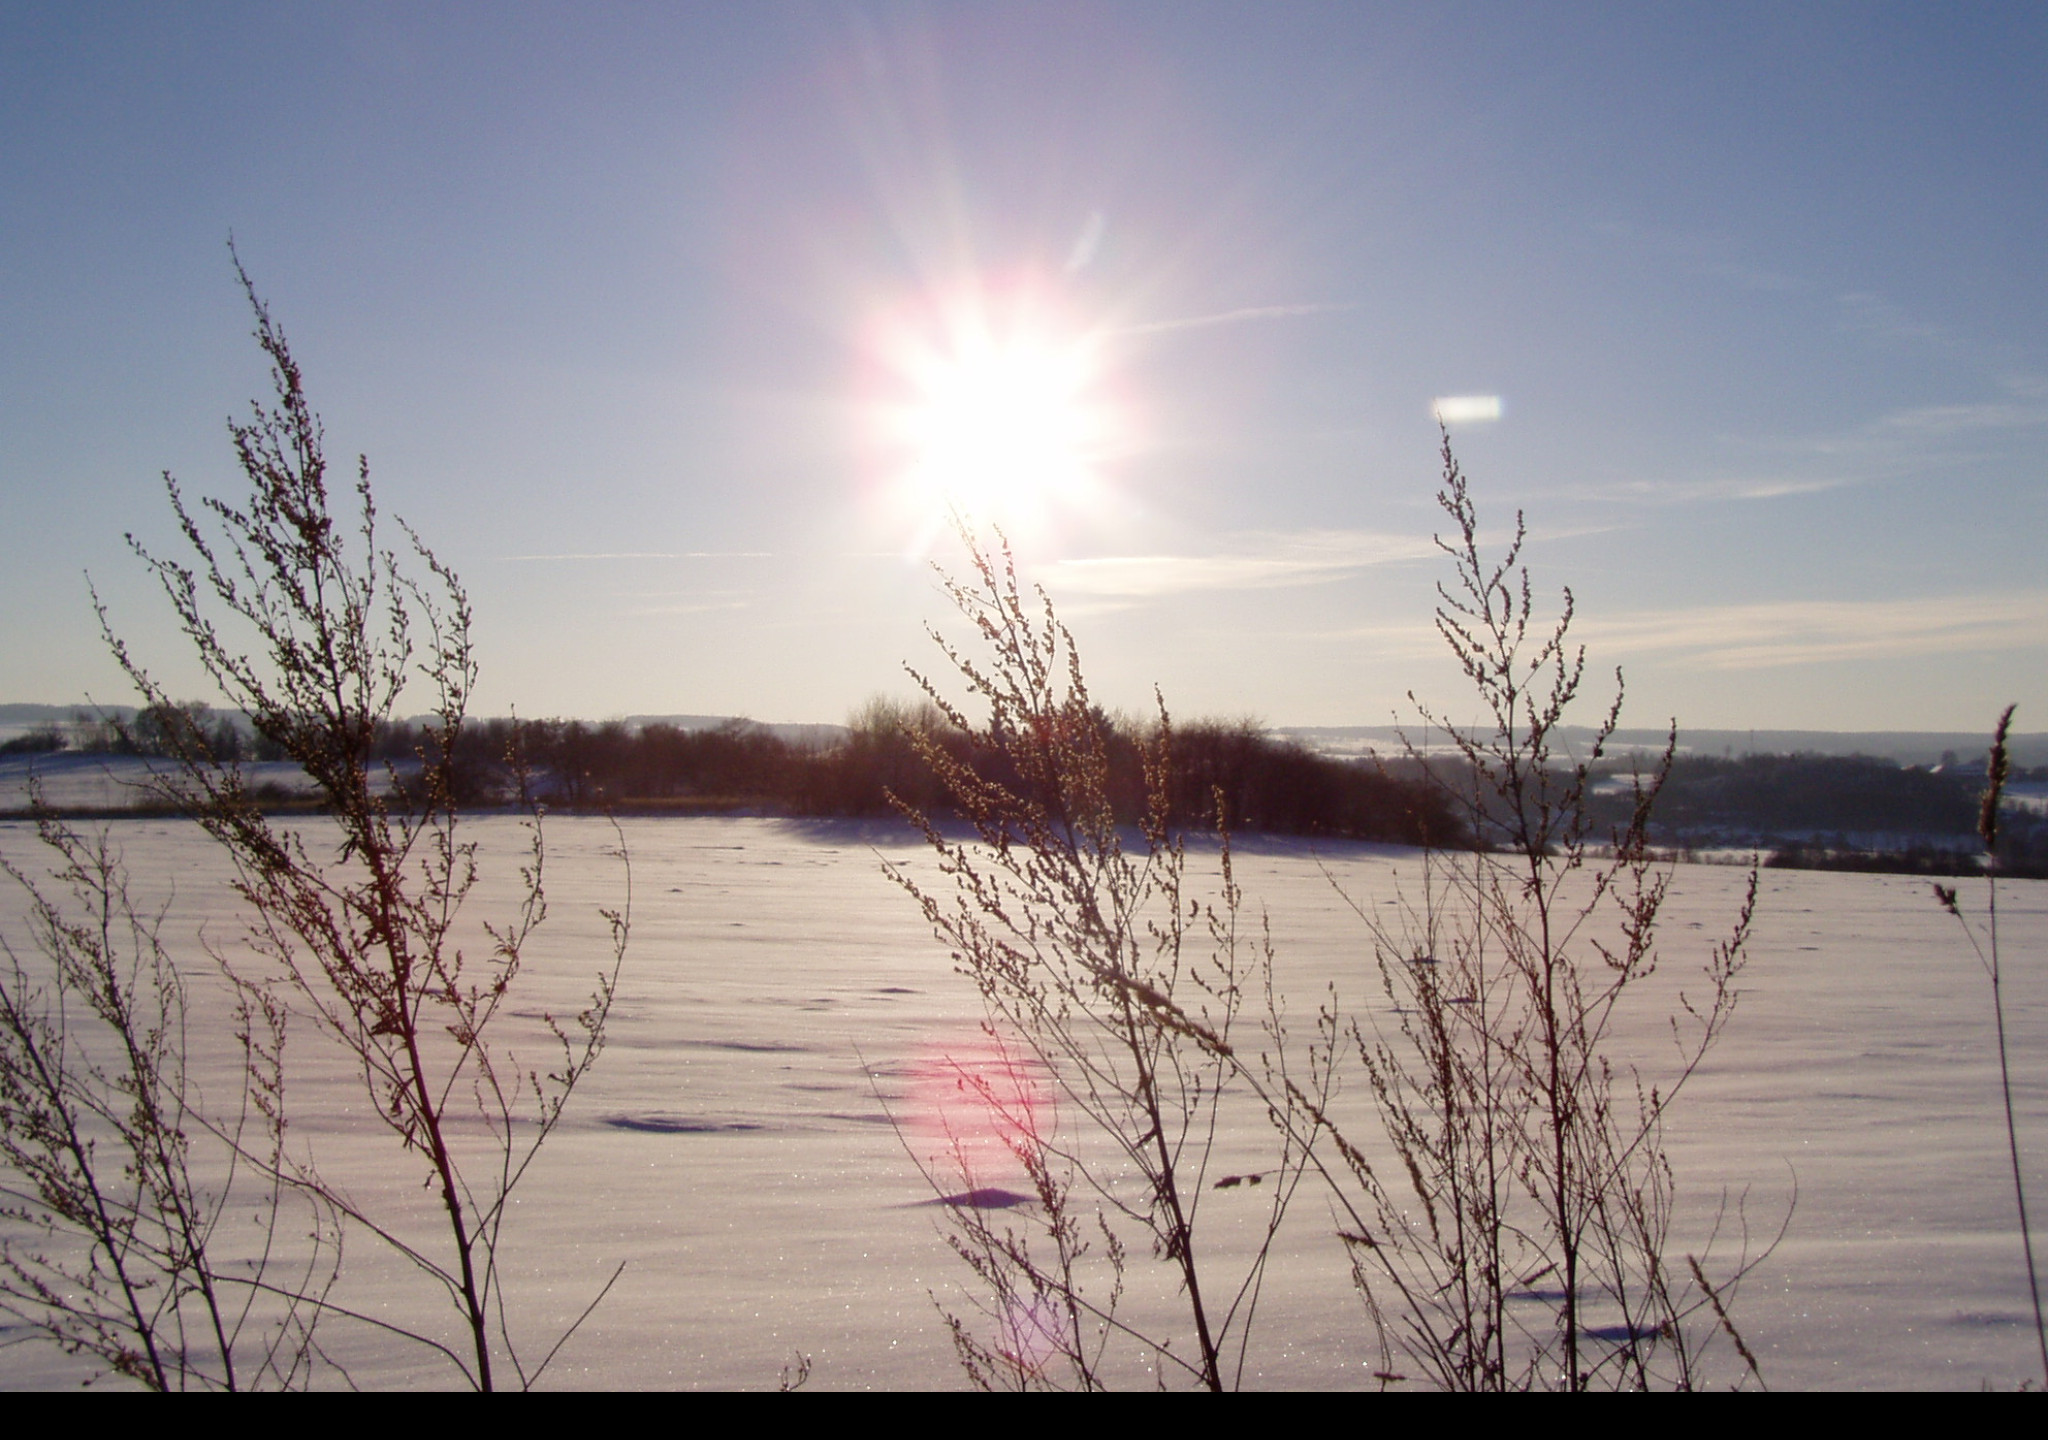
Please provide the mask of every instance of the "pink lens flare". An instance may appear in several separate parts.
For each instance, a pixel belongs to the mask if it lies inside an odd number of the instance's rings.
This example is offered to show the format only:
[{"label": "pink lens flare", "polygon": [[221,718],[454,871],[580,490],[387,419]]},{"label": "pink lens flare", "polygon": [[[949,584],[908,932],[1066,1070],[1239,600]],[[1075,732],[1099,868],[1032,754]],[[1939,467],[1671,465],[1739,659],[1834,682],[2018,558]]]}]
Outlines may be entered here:
[{"label": "pink lens flare", "polygon": [[1015,1368],[1021,1378],[1040,1378],[1048,1364],[1064,1351],[1066,1340],[1064,1318],[1051,1300],[1042,1296],[1029,1301],[1012,1300],[1005,1307],[1000,1320],[1001,1333],[998,1354]]},{"label": "pink lens flare", "polygon": [[1024,1048],[979,1030],[923,1047],[910,1063],[904,1128],[935,1179],[947,1185],[957,1179],[963,1192],[984,1188],[999,1181],[1026,1182],[1029,1177],[1024,1157],[1037,1154],[1053,1130],[1055,1106],[1052,1088],[1043,1063]]}]

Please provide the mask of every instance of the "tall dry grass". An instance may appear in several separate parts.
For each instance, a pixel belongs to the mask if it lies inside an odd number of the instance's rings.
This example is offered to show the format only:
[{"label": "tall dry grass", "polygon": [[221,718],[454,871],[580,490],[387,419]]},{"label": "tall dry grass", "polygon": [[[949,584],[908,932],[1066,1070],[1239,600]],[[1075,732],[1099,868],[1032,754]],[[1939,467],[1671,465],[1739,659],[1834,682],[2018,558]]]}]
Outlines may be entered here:
[{"label": "tall dry grass", "polygon": [[[1390,921],[1359,905],[1392,1019],[1324,1011],[1320,1064],[1358,1067],[1375,1098],[1384,1135],[1338,1137],[1342,1189],[1358,1225],[1345,1231],[1358,1283],[1388,1351],[1386,1368],[1456,1390],[1699,1388],[1707,1349],[1728,1336],[1752,1379],[1761,1377],[1729,1314],[1741,1280],[1761,1256],[1743,1240],[1713,1282],[1698,1257],[1671,1254],[1678,1181],[1663,1141],[1673,1105],[1732,1019],[1758,888],[1753,866],[1744,900],[1673,1010],[1646,984],[1661,966],[1657,929],[1671,868],[1650,854],[1647,825],[1676,746],[1676,726],[1660,763],[1635,777],[1627,822],[1601,834],[1588,803],[1595,767],[1620,720],[1621,679],[1585,754],[1566,756],[1555,737],[1585,685],[1585,652],[1572,642],[1569,590],[1553,623],[1538,620],[1520,516],[1503,552],[1487,553],[1474,500],[1445,434],[1439,500],[1450,530],[1436,539],[1454,574],[1438,587],[1437,629],[1475,692],[1480,720],[1469,727],[1422,709],[1431,732],[1449,737],[1460,763],[1430,768],[1479,843],[1467,850],[1423,852],[1419,880]],[[1629,1063],[1617,1051],[1623,1032],[1667,1029],[1673,1042],[1660,1065]]]},{"label": "tall dry grass", "polygon": [[[1742,1279],[1766,1252],[1737,1238],[1731,1255],[1671,1253],[1678,1181],[1662,1140],[1675,1101],[1733,1017],[1757,879],[1674,1012],[1645,1015],[1669,870],[1649,853],[1647,822],[1671,758],[1637,780],[1629,820],[1617,833],[1597,834],[1587,802],[1594,766],[1619,722],[1619,686],[1589,754],[1574,762],[1554,742],[1585,678],[1568,596],[1554,625],[1537,623],[1519,526],[1502,556],[1485,554],[1475,504],[1445,435],[1441,493],[1454,580],[1439,587],[1438,629],[1481,701],[1480,728],[1424,719],[1454,742],[1460,764],[1410,759],[1437,784],[1465,848],[1422,852],[1420,888],[1392,924],[1359,907],[1392,1019],[1326,1001],[1306,1046],[1286,1035],[1264,932],[1251,937],[1225,845],[1221,893],[1191,895],[1166,792],[1174,733],[1163,702],[1149,750],[1139,847],[1126,849],[1108,792],[1109,720],[1091,703],[1074,642],[1042,592],[1026,599],[1010,556],[965,538],[970,569],[946,589],[978,640],[972,655],[936,639],[976,710],[920,678],[954,733],[971,735],[979,766],[928,739],[923,751],[977,839],[954,842],[917,811],[946,886],[892,868],[985,1001],[989,1042],[1046,1076],[1077,1119],[1055,1133],[966,1066],[957,1081],[1006,1118],[1008,1142],[1036,1192],[1022,1216],[956,1203],[952,1244],[980,1286],[983,1330],[953,1319],[962,1359],[977,1383],[1028,1386],[1049,1378],[1026,1354],[1059,1356],[1062,1379],[1085,1389],[1106,1383],[1111,1342],[1132,1338],[1211,1390],[1241,1376],[1265,1268],[1300,1183],[1317,1178],[1349,1253],[1383,1383],[1412,1378],[1459,1390],[1699,1388],[1714,1344],[1731,1341],[1746,1379],[1762,1379],[1731,1314]],[[1265,1113],[1273,1138],[1271,1210],[1251,1267],[1219,1293],[1196,1223],[1220,1108],[1233,1096]],[[1195,1341],[1191,1354],[1126,1328],[1119,1308],[1132,1251],[1116,1221],[1132,1222],[1176,1277]],[[1669,1027],[1676,1046],[1661,1068],[1640,1068],[1619,1058],[1618,1031],[1649,1019]],[[1379,1132],[1346,1131],[1330,1105],[1348,1081],[1362,1082],[1377,1102]],[[1140,1204],[1118,1190],[1097,1152],[1142,1177]],[[1107,1264],[1097,1289],[1084,1283],[1091,1244]]]},{"label": "tall dry grass", "polygon": [[[1286,1048],[1264,934],[1247,924],[1225,841],[1220,888],[1202,894],[1190,879],[1183,842],[1168,825],[1173,728],[1163,704],[1142,755],[1143,806],[1134,836],[1120,828],[1111,788],[1112,721],[1092,702],[1072,638],[1043,595],[1022,590],[1007,545],[991,553],[963,532],[970,568],[945,588],[976,638],[972,652],[935,637],[957,685],[917,679],[953,734],[969,737],[965,759],[927,729],[919,746],[974,838],[953,840],[916,807],[904,807],[929,841],[939,879],[889,865],[985,1005],[983,1056],[951,1063],[949,1079],[989,1119],[1032,1193],[992,1198],[959,1143],[919,1161],[949,1209],[950,1244],[979,1284],[979,1312],[948,1317],[968,1377],[983,1387],[1100,1389],[1135,1374],[1221,1391],[1241,1382],[1271,1248],[1310,1161],[1302,1134],[1282,1125],[1256,1175],[1259,1217],[1249,1252],[1226,1261],[1210,1241],[1213,1187],[1239,1188],[1245,1177],[1216,1175],[1216,1141],[1226,1108],[1283,1095]],[[1125,1303],[1144,1256],[1163,1269],[1182,1328]],[[1272,1056],[1273,1075],[1246,1064],[1244,1049]]]},{"label": "tall dry grass", "polygon": [[1988,756],[1986,783],[1979,809],[1978,832],[1984,848],[1986,906],[1981,929],[1962,913],[1958,887],[1934,885],[1937,900],[1957,920],[1986,974],[1990,985],[2005,1127],[2015,1202],[2044,1385],[2048,1388],[2048,1328],[2034,1253],[2012,1089],[2011,1054],[2007,1036],[1998,915],[1999,844],[2003,793],[2011,772],[2007,740],[2016,706],[2008,706],[1998,719]]},{"label": "tall dry grass", "polygon": [[232,1015],[241,1063],[241,1103],[222,1115],[210,1111],[186,1062],[189,1015],[187,984],[162,940],[163,915],[135,903],[118,848],[106,831],[84,833],[52,816],[36,795],[36,828],[46,864],[0,857],[0,867],[28,900],[28,954],[0,934],[7,965],[0,977],[0,1222],[17,1232],[0,1240],[0,1310],[37,1339],[154,1392],[302,1387],[320,1366],[317,1333],[341,1266],[340,1217],[322,1195],[281,1183],[285,1151],[285,1016],[248,995]]},{"label": "tall dry grass", "polygon": [[[275,752],[302,767],[327,809],[323,823],[295,827],[272,819],[191,710],[176,703],[100,612],[104,634],[173,763],[153,780],[161,801],[185,813],[231,860],[245,917],[240,956],[213,955],[243,1019],[249,1127],[194,1113],[183,1085],[183,996],[148,927],[127,930],[138,952],[123,990],[109,946],[47,904],[39,907],[43,953],[56,966],[57,989],[39,1012],[19,968],[6,1003],[8,1103],[0,1120],[11,1168],[43,1206],[27,1223],[53,1217],[83,1231],[92,1257],[71,1287],[41,1284],[33,1257],[11,1264],[9,1297],[47,1334],[152,1385],[186,1374],[229,1386],[260,1378],[302,1384],[326,1353],[310,1340],[315,1322],[364,1324],[442,1357],[454,1378],[481,1391],[535,1383],[568,1336],[524,1334],[502,1288],[507,1219],[515,1193],[600,1053],[630,928],[627,905],[606,913],[610,945],[593,961],[590,999],[574,1014],[548,1015],[522,1055],[505,1040],[527,950],[548,912],[540,807],[525,807],[528,842],[511,911],[490,921],[466,913],[481,863],[464,821],[463,731],[477,675],[468,598],[455,573],[403,524],[405,557],[381,533],[365,460],[356,467],[353,516],[332,507],[323,432],[286,341],[237,260],[235,266],[271,371],[272,397],[229,430],[245,493],[189,507],[176,480],[164,478],[185,553],[160,557],[129,537],[208,679]],[[259,1285],[284,1305],[284,1329],[256,1370],[236,1372],[211,1252],[222,1196],[202,1196],[181,1160],[187,1119],[228,1147],[234,1167],[313,1209],[327,1255],[343,1233],[386,1247],[452,1315],[452,1329],[343,1306],[319,1271]],[[439,1229],[405,1203],[330,1181],[290,1138],[281,1043],[287,1018],[341,1055],[391,1146],[392,1172],[432,1196]],[[118,913],[126,895],[106,855],[45,825],[78,905]],[[61,1020],[66,996],[83,996],[121,1064],[105,1071]],[[378,757],[401,706],[428,705],[409,767]],[[199,1369],[184,1295],[193,1289],[212,1318],[216,1373]],[[119,1146],[100,1151],[69,1118],[89,1112],[117,1130]],[[139,1173],[125,1211],[83,1208],[73,1196],[112,1194]],[[123,1095],[137,1108],[132,1123],[114,1114]],[[592,1285],[592,1308],[612,1282]]]}]

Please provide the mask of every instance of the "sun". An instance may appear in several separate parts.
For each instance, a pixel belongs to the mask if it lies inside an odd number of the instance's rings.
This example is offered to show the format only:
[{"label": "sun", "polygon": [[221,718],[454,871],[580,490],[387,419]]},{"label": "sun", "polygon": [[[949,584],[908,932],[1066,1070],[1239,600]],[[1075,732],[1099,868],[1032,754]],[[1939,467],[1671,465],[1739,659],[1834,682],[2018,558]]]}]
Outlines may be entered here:
[{"label": "sun", "polygon": [[1041,501],[1049,494],[1072,489],[1086,475],[1091,438],[1087,398],[1088,365],[1078,346],[1061,347],[1038,337],[1018,337],[974,346],[969,352],[943,358],[923,377],[922,392],[909,417],[917,466],[926,484],[972,509],[993,511]]},{"label": "sun", "polygon": [[923,518],[951,514],[1025,533],[1045,528],[1058,513],[1085,508],[1095,499],[1117,426],[1104,387],[1098,339],[1042,301],[1012,296],[1003,304],[975,291],[927,313],[925,325],[897,324],[886,347],[893,394],[886,407],[900,500]]}]

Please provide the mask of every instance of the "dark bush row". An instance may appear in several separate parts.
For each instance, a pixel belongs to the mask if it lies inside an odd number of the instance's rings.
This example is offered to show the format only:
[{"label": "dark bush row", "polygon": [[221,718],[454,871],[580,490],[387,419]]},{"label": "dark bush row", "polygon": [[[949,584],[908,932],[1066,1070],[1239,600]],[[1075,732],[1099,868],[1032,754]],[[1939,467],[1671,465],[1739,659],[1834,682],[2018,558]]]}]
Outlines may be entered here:
[{"label": "dark bush row", "polygon": [[[1798,755],[1750,755],[1741,758],[1677,757],[1656,805],[1652,837],[1665,841],[1714,830],[1772,833],[1825,831],[1918,833],[1930,835],[1969,835],[1975,831],[1982,778],[1903,767],[1881,757]],[[1623,801],[1609,797],[1618,814]]]},{"label": "dark bush row", "polygon": [[[1823,870],[1947,877],[1983,876],[1987,870],[1980,852],[1951,851],[1919,846],[1896,850],[1871,851],[1814,842],[1793,842],[1776,849],[1764,863],[1769,868]],[[2008,827],[2000,839],[1996,873],[2009,878],[2048,878],[2048,827],[2038,823]]]},{"label": "dark bush row", "polygon": [[[950,813],[948,793],[918,750],[917,735],[927,735],[958,762],[1012,785],[993,756],[976,754],[936,709],[877,700],[862,709],[835,743],[805,743],[743,720],[696,730],[670,724],[499,719],[470,722],[462,731],[456,762],[466,804],[510,801],[524,785],[535,797],[566,808],[669,812],[756,809],[801,816],[883,817],[897,813],[891,796],[933,816]],[[1863,832],[1957,836],[1974,835],[1981,776],[1906,767],[1867,757],[1757,755],[1677,758],[1657,803],[1651,834],[1658,844],[1688,844],[1717,839],[1770,842],[1786,866],[1848,865],[1848,844],[1785,844],[1770,837]],[[1461,846],[1472,840],[1444,791],[1461,789],[1455,763],[1438,762],[1438,784],[1414,761],[1387,765],[1326,757],[1247,722],[1203,721],[1174,728],[1168,789],[1171,823],[1188,831],[1214,828],[1218,799],[1232,831]],[[0,746],[0,753],[40,753],[66,748],[157,757],[190,743],[220,761],[280,759],[275,747],[238,718],[189,702],[101,720],[81,714],[68,726],[41,726]],[[1099,712],[1111,765],[1111,799],[1120,819],[1136,821],[1143,791],[1140,726]],[[2048,824],[2017,816],[2000,848],[2008,873],[2037,873],[2048,864]],[[398,721],[378,726],[372,757],[407,774],[432,736],[423,726]],[[1957,862],[1930,848],[1928,855],[1886,855],[1881,867],[1909,873],[1954,873]],[[1595,795],[1596,821],[1625,823],[1626,794]]]},{"label": "dark bush row", "polygon": [[[694,731],[656,722],[636,729],[618,722],[490,720],[468,726],[457,752],[472,802],[510,798],[523,782],[536,797],[570,808],[683,810],[747,807],[805,816],[884,816],[896,814],[895,799],[937,817],[951,813],[949,794],[918,748],[921,733],[961,764],[998,779],[999,757],[978,752],[934,710],[876,702],[857,714],[843,741],[806,745],[744,721]],[[1395,776],[1369,764],[1324,757],[1246,725],[1199,723],[1174,729],[1170,749],[1170,820],[1178,829],[1213,829],[1220,795],[1224,820],[1232,830],[1410,843],[1460,844],[1466,835],[1453,810],[1421,775]],[[1136,822],[1143,792],[1141,735],[1128,724],[1103,715],[1111,764],[1111,801],[1120,819]],[[379,752],[401,762],[424,737],[397,725],[379,739]]]}]

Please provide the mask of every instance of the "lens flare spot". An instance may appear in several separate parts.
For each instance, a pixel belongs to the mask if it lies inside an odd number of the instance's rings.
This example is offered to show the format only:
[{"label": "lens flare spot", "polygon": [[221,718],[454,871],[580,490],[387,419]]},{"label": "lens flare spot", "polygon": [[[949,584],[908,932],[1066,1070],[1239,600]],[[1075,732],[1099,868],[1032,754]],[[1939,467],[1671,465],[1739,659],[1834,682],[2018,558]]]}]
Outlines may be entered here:
[{"label": "lens flare spot", "polygon": [[910,1064],[904,1128],[933,1182],[966,1194],[1005,1182],[1029,1187],[1025,1156],[1036,1156],[1053,1127],[1054,1097],[1042,1064],[1036,1058],[982,1032],[950,1044],[927,1046]]},{"label": "lens flare spot", "polygon": [[1440,422],[1446,424],[1496,421],[1503,417],[1502,397],[1495,395],[1438,396],[1432,403],[1432,415]]},{"label": "lens flare spot", "polygon": [[1040,1379],[1051,1361],[1066,1350],[1066,1335],[1062,1317],[1049,1299],[1041,1295],[1030,1300],[1012,1299],[1004,1306],[1000,1319],[1000,1341],[997,1353],[1014,1368],[1019,1379]]}]

